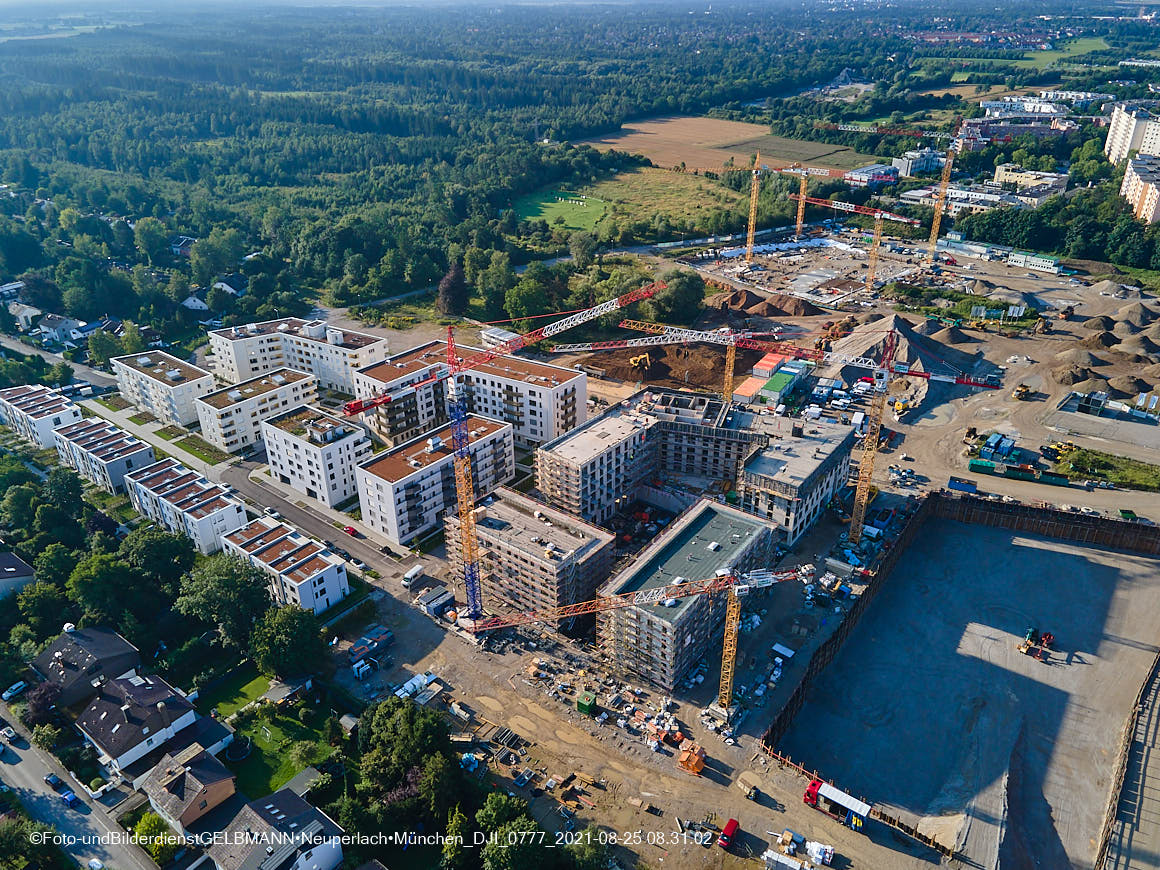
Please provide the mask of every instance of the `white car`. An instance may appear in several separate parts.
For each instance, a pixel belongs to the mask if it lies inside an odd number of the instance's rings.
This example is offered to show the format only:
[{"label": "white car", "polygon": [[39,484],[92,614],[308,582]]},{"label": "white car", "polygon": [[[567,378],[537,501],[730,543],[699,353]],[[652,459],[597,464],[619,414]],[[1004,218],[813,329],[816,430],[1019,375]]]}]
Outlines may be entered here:
[{"label": "white car", "polygon": [[12,685],[0,695],[0,700],[7,701],[14,697],[15,697],[27,689],[27,683],[24,681],[19,681]]}]

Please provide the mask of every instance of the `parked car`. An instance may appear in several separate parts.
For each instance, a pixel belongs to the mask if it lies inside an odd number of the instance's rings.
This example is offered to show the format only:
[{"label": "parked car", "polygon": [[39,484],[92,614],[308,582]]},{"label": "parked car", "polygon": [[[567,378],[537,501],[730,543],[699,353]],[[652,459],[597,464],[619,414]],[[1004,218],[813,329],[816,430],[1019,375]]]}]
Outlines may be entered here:
[{"label": "parked car", "polygon": [[276,510],[271,508],[267,508],[263,510],[265,514],[276,520],[281,519],[281,514]]},{"label": "parked car", "polygon": [[53,773],[49,773],[43,777],[44,781],[54,792],[59,792],[64,785],[63,780]]},{"label": "parked car", "polygon": [[81,802],[74,792],[70,790],[65,790],[60,796],[63,803],[70,808],[76,807]]},{"label": "parked car", "polygon": [[27,683],[24,681],[18,681],[12,685],[1,694],[0,697],[3,701],[7,701],[20,694],[27,689]]},{"label": "parked car", "polygon": [[360,570],[367,570],[367,565],[363,561],[357,558],[351,560],[353,565]]},{"label": "parked car", "polygon": [[11,725],[0,730],[0,735],[5,743],[12,744],[16,738],[16,734]]},{"label": "parked car", "polygon": [[359,537],[359,533],[354,527],[350,526],[343,527],[343,531],[347,534],[353,537]]}]

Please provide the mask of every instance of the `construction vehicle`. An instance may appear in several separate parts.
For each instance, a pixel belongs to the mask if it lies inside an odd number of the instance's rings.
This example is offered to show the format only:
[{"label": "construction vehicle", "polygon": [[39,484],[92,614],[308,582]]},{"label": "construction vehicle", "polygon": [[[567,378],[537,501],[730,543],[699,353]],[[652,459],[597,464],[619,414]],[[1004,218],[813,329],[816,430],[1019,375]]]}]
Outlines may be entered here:
[{"label": "construction vehicle", "polygon": [[413,394],[420,389],[447,380],[448,409],[452,427],[453,459],[457,498],[457,508],[461,524],[461,550],[466,602],[466,619],[473,622],[482,617],[483,607],[479,570],[480,561],[475,522],[475,497],[470,449],[470,431],[468,426],[467,391],[459,376],[497,358],[517,351],[642,299],[649,298],[665,286],[661,281],[646,286],[503,342],[490,349],[462,358],[456,352],[453,325],[447,328],[447,363],[445,368],[436,369],[428,377],[394,392],[348,402],[342,407],[345,416],[356,416]]},{"label": "construction vehicle", "polygon": [[588,614],[629,607],[666,606],[666,602],[694,595],[726,593],[725,626],[718,700],[708,708],[717,716],[727,722],[731,717],[733,702],[733,684],[742,597],[756,590],[791,580],[806,580],[814,576],[814,565],[807,564],[777,571],[762,569],[744,573],[735,573],[727,569],[720,569],[714,577],[600,597],[575,604],[537,609],[475,620],[471,628],[477,633],[492,631],[497,629],[543,622],[555,622]]},{"label": "construction vehicle", "polygon": [[929,315],[927,319],[937,321],[940,325],[948,327],[960,327],[964,319],[945,316]]},{"label": "construction vehicle", "polygon": [[1050,334],[1052,330],[1051,322],[1046,317],[1040,316],[1037,320],[1033,328],[1033,334]]},{"label": "construction vehicle", "polygon": [[1058,312],[1057,319],[1062,320],[1070,320],[1075,313],[1075,305],[1069,305]]},{"label": "construction vehicle", "polygon": [[978,330],[982,332],[987,332],[989,328],[986,320],[978,319],[970,322],[969,326],[974,329]]},{"label": "construction vehicle", "polygon": [[1012,390],[1011,397],[1016,400],[1025,400],[1029,398],[1032,392],[1030,387],[1026,384],[1020,383]]},{"label": "construction vehicle", "polygon": [[647,352],[631,357],[629,361],[630,366],[637,368],[641,368],[647,371],[651,367],[652,361],[650,356]]},{"label": "construction vehicle", "polygon": [[1029,627],[1026,632],[1023,641],[1017,645],[1017,650],[1022,654],[1031,655],[1040,661],[1046,661],[1054,644],[1055,639],[1053,634],[1049,632],[1040,633],[1036,627]]},{"label": "construction vehicle", "polygon": [[821,780],[813,779],[802,797],[805,804],[828,814],[853,830],[860,831],[871,812],[871,806]]}]

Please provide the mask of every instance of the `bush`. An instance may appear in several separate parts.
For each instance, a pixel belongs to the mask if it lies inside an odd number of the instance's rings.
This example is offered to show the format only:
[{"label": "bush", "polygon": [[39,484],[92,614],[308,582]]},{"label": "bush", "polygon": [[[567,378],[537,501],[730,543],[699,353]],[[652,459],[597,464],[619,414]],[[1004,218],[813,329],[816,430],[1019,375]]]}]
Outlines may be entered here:
[{"label": "bush", "polygon": [[94,792],[104,786],[106,782],[102,777],[98,776],[91,779],[88,786],[90,790]]},{"label": "bush", "polygon": [[172,833],[165,821],[155,813],[147,812],[141,818],[134,829],[134,833],[143,840],[144,847],[157,864],[163,866],[171,862],[176,854],[178,847],[176,842],[171,842]]}]

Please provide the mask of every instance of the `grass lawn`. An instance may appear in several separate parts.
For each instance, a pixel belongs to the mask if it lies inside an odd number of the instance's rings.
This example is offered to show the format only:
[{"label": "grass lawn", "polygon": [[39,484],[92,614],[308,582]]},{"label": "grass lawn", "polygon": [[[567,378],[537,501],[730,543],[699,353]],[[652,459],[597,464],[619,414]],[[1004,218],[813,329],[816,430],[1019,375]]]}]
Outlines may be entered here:
[{"label": "grass lawn", "polygon": [[143,425],[147,423],[156,422],[156,417],[149,412],[143,411],[129,417],[129,421],[136,425]]},{"label": "grass lawn", "polygon": [[557,190],[551,190],[528,195],[517,201],[514,206],[518,217],[522,220],[546,220],[549,225],[556,226],[562,225],[569,230],[592,230],[604,215],[607,204],[596,196]]},{"label": "grass lawn", "polygon": [[233,459],[231,455],[220,450],[207,442],[198,435],[190,435],[174,443],[176,446],[204,461],[212,464],[216,464]]},{"label": "grass lawn", "polygon": [[[237,789],[251,799],[271,794],[302,770],[308,764],[317,764],[331,755],[333,749],[323,741],[321,728],[325,717],[323,712],[312,709],[307,723],[299,722],[295,716],[278,714],[272,722],[264,722],[255,717],[238,730],[237,738],[250,737],[252,749],[250,755],[240,762],[225,762],[237,774]],[[314,751],[308,761],[292,758],[291,747],[300,742],[314,743]]]},{"label": "grass lawn", "polygon": [[199,711],[206,715],[216,707],[221,717],[228,717],[245,705],[261,697],[269,687],[270,679],[258,672],[252,663],[248,662],[237,669],[224,680],[200,695],[197,704]]},{"label": "grass lawn", "polygon": [[158,429],[155,434],[169,441],[176,439],[188,434],[186,430],[178,426],[170,425]]},{"label": "grass lawn", "polygon": [[713,212],[719,210],[734,212],[741,218],[747,217],[748,195],[733,190],[713,179],[688,173],[679,173],[653,168],[643,168],[621,173],[599,182],[585,190],[605,201],[611,214],[624,221],[650,223],[656,214],[664,215],[673,225],[685,225],[691,221],[698,227],[697,232],[709,232],[700,223]]},{"label": "grass lawn", "polygon": [[1030,69],[1041,70],[1062,61],[1073,60],[1089,53],[1110,48],[1108,44],[1102,37],[1087,37],[1061,41],[1055,49],[1043,51],[1027,51],[1021,59],[1013,61],[1001,58],[955,58],[956,61],[966,61],[973,64],[1008,65],[1021,69]]},{"label": "grass lawn", "polygon": [[1160,466],[1124,457],[1092,450],[1080,449],[1067,454],[1061,461],[1055,464],[1054,469],[1073,478],[1086,478],[1109,481],[1123,488],[1155,492],[1160,490]]},{"label": "grass lawn", "polygon": [[114,393],[104,396],[95,398],[95,401],[110,410],[116,411],[125,410],[132,405],[118,394]]}]

